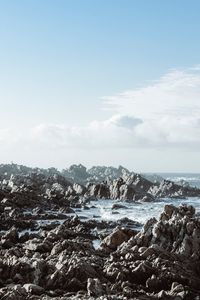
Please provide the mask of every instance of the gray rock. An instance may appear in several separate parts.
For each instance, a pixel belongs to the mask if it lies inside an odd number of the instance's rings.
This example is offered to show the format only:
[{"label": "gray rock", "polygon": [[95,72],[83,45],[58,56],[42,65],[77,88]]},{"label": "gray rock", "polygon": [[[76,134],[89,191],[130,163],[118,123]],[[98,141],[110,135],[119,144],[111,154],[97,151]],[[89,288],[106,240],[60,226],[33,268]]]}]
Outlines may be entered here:
[{"label": "gray rock", "polygon": [[24,288],[27,292],[28,293],[35,295],[40,295],[44,292],[44,288],[41,287],[35,284],[28,283],[23,285]]},{"label": "gray rock", "polygon": [[97,278],[88,278],[87,285],[87,289],[89,297],[90,296],[98,297],[103,295],[103,287],[99,279]]}]

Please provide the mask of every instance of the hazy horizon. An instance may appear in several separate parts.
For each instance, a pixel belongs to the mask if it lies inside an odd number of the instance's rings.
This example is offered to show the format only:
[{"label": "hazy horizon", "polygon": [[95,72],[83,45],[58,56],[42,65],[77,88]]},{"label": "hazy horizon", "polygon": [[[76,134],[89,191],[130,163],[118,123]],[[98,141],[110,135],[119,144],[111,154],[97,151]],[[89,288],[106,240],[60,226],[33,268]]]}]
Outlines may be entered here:
[{"label": "hazy horizon", "polygon": [[94,165],[123,166],[138,173],[200,173],[200,60],[199,19],[200,1],[175,0],[171,2],[126,0],[95,1],[89,0],[58,0],[0,1],[0,37],[1,41],[0,72],[0,163],[16,163],[30,166],[47,168],[52,166],[61,169],[79,162],[90,167]]}]

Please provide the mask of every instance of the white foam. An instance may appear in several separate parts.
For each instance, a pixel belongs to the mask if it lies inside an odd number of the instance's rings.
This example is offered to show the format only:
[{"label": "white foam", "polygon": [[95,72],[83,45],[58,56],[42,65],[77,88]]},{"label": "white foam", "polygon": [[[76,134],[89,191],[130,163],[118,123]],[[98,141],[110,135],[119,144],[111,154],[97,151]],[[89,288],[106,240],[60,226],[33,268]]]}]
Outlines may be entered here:
[{"label": "white foam", "polygon": [[127,208],[116,210],[117,214],[113,214],[112,205],[117,201],[111,200],[100,200],[91,202],[91,206],[95,206],[97,208],[90,208],[90,210],[83,210],[76,212],[78,216],[79,215],[84,216],[90,219],[94,219],[94,215],[99,216],[98,220],[116,221],[125,217],[137,222],[144,223],[149,219],[153,217],[158,218],[160,214],[163,210],[165,204],[172,204],[178,206],[183,203],[194,206],[197,212],[200,212],[200,198],[178,199],[171,199],[163,199],[159,201],[147,203],[148,202],[141,203],[117,202],[118,203],[123,205],[125,204]]}]

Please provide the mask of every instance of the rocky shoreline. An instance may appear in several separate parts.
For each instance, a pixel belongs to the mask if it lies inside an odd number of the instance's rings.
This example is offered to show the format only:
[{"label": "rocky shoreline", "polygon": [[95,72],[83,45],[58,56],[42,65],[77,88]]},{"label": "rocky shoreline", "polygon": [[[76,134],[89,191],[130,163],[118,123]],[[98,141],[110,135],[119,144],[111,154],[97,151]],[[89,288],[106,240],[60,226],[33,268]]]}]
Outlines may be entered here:
[{"label": "rocky shoreline", "polygon": [[59,171],[53,168],[46,169],[30,168],[12,164],[10,165],[0,165],[0,200],[6,199],[3,204],[19,207],[37,207],[37,204],[42,205],[46,208],[53,205],[62,206],[71,206],[82,205],[91,199],[110,199],[128,201],[153,201],[164,197],[173,198],[200,197],[200,189],[193,187],[177,184],[171,181],[162,179],[159,181],[151,181],[140,175],[129,171],[122,167],[117,168],[107,167],[94,167],[88,171],[83,165],[73,165],[67,170]]},{"label": "rocky shoreline", "polygon": [[[170,181],[152,182],[137,174],[132,174],[123,169],[112,170],[104,169],[104,173],[109,171],[113,175],[103,179],[102,170],[99,183],[96,169],[93,170],[92,177],[95,181],[86,180],[82,166],[75,166],[76,173],[81,168],[85,183],[76,182],[71,176],[66,177],[66,172],[60,172],[54,169],[43,170],[14,165],[0,165],[0,300],[45,299],[148,299],[194,299],[198,300],[200,293],[200,219],[192,206],[182,206],[178,208],[172,205],[166,205],[158,220],[153,218],[146,222],[140,231],[141,224],[127,218],[114,222],[99,221],[95,219],[82,220],[75,216],[71,216],[75,209],[89,209],[88,204],[91,199],[105,198],[120,199],[126,201],[154,201],[160,197],[178,197],[199,196],[199,189],[178,185]],[[116,201],[113,205],[113,210],[124,209]],[[121,177],[114,178],[114,171],[119,172],[123,173]]]},{"label": "rocky shoreline", "polygon": [[[178,208],[171,205],[166,205],[159,219],[151,219],[146,223],[141,231],[134,230],[114,224],[110,227],[106,222],[100,222],[92,220],[80,221],[78,217],[72,217],[65,220],[63,224],[56,226],[40,228],[34,232],[21,232],[14,226],[1,234],[0,251],[0,299],[14,299],[118,299],[199,299],[200,289],[200,219],[196,217],[194,208],[190,206],[182,206]],[[95,248],[95,240],[102,242]],[[102,229],[109,229],[107,232],[102,235]]]}]

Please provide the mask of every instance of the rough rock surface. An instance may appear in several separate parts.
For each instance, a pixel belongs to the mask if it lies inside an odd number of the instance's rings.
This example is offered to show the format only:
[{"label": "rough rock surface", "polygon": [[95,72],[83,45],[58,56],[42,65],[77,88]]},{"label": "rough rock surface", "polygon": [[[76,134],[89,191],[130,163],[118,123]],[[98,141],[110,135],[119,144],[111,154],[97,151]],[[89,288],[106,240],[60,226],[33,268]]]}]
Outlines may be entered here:
[{"label": "rough rock surface", "polygon": [[158,198],[163,198],[167,197],[172,198],[178,198],[195,197],[200,196],[200,190],[189,186],[181,186],[170,181],[164,180],[160,183],[153,183],[144,178],[137,174],[133,175],[125,175],[123,178],[119,178],[112,180],[105,181],[101,183],[90,183],[86,185],[87,189],[86,195],[89,197],[101,198],[106,199],[117,199],[127,201],[134,201],[149,202],[154,201]]},{"label": "rough rock surface", "polygon": [[80,207],[85,205],[85,201],[92,198],[99,199],[113,199],[127,201],[153,201],[157,198],[169,197],[174,198],[180,198],[200,196],[200,189],[188,186],[179,185],[170,181],[164,180],[160,182],[153,182],[120,166],[119,168],[107,167],[94,167],[88,170],[82,165],[72,165],[71,167],[60,172],[54,168],[47,169],[31,168],[13,164],[9,165],[0,165],[0,200],[8,212],[9,207],[15,208],[34,208],[43,204],[44,208],[61,207]]},{"label": "rough rock surface", "polygon": [[[166,205],[159,219],[150,219],[139,233],[135,228],[138,224],[132,220],[125,218],[116,222],[111,222],[92,220],[81,221],[78,217],[72,217],[68,215],[75,208],[88,209],[87,202],[94,198],[109,198],[130,201],[152,201],[156,198],[165,197],[186,197],[199,195],[199,190],[188,186],[181,186],[169,181],[154,183],[137,174],[131,173],[123,168],[116,169],[95,167],[89,171],[83,166],[72,166],[69,172],[60,172],[53,168],[49,169],[33,169],[12,164],[13,165],[0,165],[0,299],[20,300],[27,299],[148,299],[179,299],[198,300],[200,293],[200,220],[193,207]],[[116,202],[113,206],[113,210],[124,208]],[[73,180],[73,178],[82,177],[82,182]]]},{"label": "rough rock surface", "polygon": [[52,228],[46,227],[34,232],[26,232],[19,234],[17,226],[1,233],[0,250],[0,299],[102,299],[171,299],[176,300],[180,299],[197,300],[200,294],[200,220],[192,206],[184,206],[176,207],[172,205],[166,205],[163,212],[157,221],[155,218],[148,220],[140,232],[124,227],[118,226],[104,236],[99,247],[95,248],[93,241],[101,238],[101,233],[95,229],[109,228],[110,224],[106,222],[100,222],[93,220],[81,222],[77,217],[68,217],[64,223]]}]

